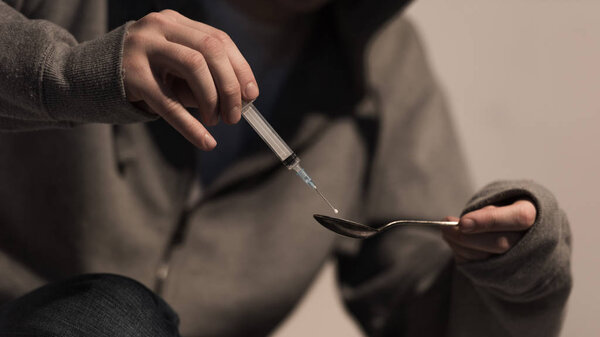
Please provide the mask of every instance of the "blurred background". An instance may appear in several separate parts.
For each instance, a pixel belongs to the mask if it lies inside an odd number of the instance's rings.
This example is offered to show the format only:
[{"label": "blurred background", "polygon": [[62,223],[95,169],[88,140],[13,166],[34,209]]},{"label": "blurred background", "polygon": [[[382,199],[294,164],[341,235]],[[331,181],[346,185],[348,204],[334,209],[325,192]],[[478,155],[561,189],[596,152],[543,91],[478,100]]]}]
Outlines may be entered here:
[{"label": "blurred background", "polygon": [[[570,218],[574,239],[573,270],[575,281],[562,336],[600,336],[600,290],[600,225],[600,108],[600,0],[457,0],[449,1],[419,0],[407,12],[420,29],[434,69],[448,96],[477,187],[498,179],[532,178],[551,189]],[[308,295],[290,318],[275,333],[275,337],[316,336],[334,336],[357,337],[362,335],[342,307],[334,283],[334,267],[328,264]]]}]

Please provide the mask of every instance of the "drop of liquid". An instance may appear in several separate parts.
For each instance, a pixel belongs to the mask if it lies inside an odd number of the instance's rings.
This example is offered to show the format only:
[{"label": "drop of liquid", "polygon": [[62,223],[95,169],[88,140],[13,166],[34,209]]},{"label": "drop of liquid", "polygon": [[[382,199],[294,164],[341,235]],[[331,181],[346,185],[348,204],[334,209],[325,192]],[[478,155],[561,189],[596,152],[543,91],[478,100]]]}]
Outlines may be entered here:
[{"label": "drop of liquid", "polygon": [[334,213],[337,214],[339,213],[339,210],[334,208]]}]

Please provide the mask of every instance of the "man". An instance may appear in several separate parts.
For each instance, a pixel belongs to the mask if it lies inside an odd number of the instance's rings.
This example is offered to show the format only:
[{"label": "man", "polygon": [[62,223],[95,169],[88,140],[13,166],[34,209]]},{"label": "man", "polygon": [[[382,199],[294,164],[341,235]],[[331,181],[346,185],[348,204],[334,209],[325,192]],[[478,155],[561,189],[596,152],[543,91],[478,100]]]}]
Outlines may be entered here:
[{"label": "man", "polygon": [[[157,3],[66,0],[58,1],[9,1],[0,5],[1,46],[0,128],[25,132],[3,132],[0,136],[0,193],[1,295],[5,302],[44,284],[82,273],[113,273],[130,277],[160,293],[179,316],[182,336],[259,336],[268,334],[292,309],[328,257],[337,257],[343,299],[369,336],[456,336],[557,335],[571,284],[569,268],[570,236],[567,221],[549,192],[530,182],[500,182],[484,188],[463,207],[472,191],[451,122],[413,28],[400,14],[408,1],[181,1]],[[103,331],[112,336],[133,329],[156,335],[176,335],[177,316],[153,294],[131,280],[107,275],[78,278],[46,287],[4,307],[0,331],[60,331],[66,326],[89,335]],[[258,82],[262,93],[256,104],[300,156],[304,166],[347,218],[376,223],[397,218],[437,218],[463,211],[459,227],[440,233],[433,229],[401,228],[362,242],[344,240],[316,225],[310,215],[327,211],[319,199],[286,172],[250,129],[239,125],[206,130],[220,119],[227,123],[239,122],[242,103],[258,98]],[[198,151],[216,148],[215,156]],[[116,28],[105,35],[107,21]]]}]

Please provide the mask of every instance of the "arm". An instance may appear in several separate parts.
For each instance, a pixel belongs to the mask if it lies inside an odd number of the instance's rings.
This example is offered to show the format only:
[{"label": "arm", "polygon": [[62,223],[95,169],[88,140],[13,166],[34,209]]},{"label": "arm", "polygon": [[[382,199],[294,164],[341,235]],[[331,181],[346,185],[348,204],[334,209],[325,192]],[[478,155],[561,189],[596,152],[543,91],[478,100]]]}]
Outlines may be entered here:
[{"label": "arm", "polygon": [[[449,249],[442,244],[438,233],[420,228],[402,228],[365,241],[352,254],[348,252],[340,256],[340,272],[345,300],[369,336],[508,336],[558,336],[561,328],[567,300],[572,286],[570,267],[571,244],[569,227],[565,214],[558,207],[551,193],[533,182],[518,181],[492,184],[485,188],[471,200],[461,221],[481,210],[500,209],[493,205],[513,205],[514,200],[529,200],[536,206],[537,216],[534,223],[510,249],[502,253],[492,253],[476,250],[467,254],[453,247],[456,262],[451,262]],[[493,232],[502,238],[507,233]]]},{"label": "arm", "polygon": [[[174,11],[166,10],[159,13],[151,13],[137,21],[128,24],[89,42],[79,43],[65,30],[46,21],[28,19],[4,3],[0,1],[0,29],[9,33],[0,35],[0,44],[9,46],[1,52],[0,76],[6,79],[0,86],[0,129],[19,129],[68,126],[77,123],[123,123],[149,120],[158,115],[163,118],[198,148],[206,150],[212,149],[216,143],[203,124],[189,113],[183,106],[197,107],[204,124],[215,125],[220,115],[226,123],[235,123],[240,120],[242,99],[250,101],[258,97],[258,87],[248,64],[228,35],[210,26],[189,19]],[[130,102],[134,102],[140,109],[136,109]]]},{"label": "arm", "polygon": [[154,116],[133,107],[126,99],[121,76],[121,52],[125,27],[121,27],[110,33],[92,41],[80,44],[65,29],[44,20],[29,20],[4,2],[0,2],[0,46],[0,57],[0,129],[23,130],[44,128],[67,127],[77,123],[92,122],[122,123],[154,119]]},{"label": "arm", "polygon": [[[472,243],[472,236],[482,236],[484,242],[488,236],[509,249],[503,253],[493,253],[480,261],[477,253],[486,254],[486,245],[472,246],[474,255],[462,255],[456,250],[457,265],[453,275],[453,287],[448,332],[448,336],[475,336],[483,334],[490,336],[559,336],[566,303],[572,284],[570,269],[571,237],[567,218],[550,192],[535,183],[524,181],[511,182],[500,182],[487,186],[470,201],[460,222],[467,218],[475,219],[475,226],[471,232],[463,235],[462,243]],[[529,223],[528,206],[521,201],[514,200],[529,200],[535,205],[537,216],[529,229],[514,240],[515,231],[495,231],[508,223],[519,225]],[[505,210],[514,215],[514,220],[505,222],[502,218]],[[461,242],[454,233],[445,233],[449,242]],[[521,211],[513,212],[510,207]]]}]

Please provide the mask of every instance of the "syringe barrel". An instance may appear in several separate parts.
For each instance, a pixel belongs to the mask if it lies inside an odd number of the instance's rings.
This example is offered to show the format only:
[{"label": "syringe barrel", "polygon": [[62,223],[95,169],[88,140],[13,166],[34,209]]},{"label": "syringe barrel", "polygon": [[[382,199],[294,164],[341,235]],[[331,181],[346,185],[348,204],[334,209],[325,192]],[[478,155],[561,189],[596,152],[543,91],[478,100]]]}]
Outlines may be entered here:
[{"label": "syringe barrel", "polygon": [[264,141],[272,150],[283,163],[294,153],[286,143],[285,143],[260,113],[252,103],[246,103],[242,108],[242,115],[244,118]]}]

